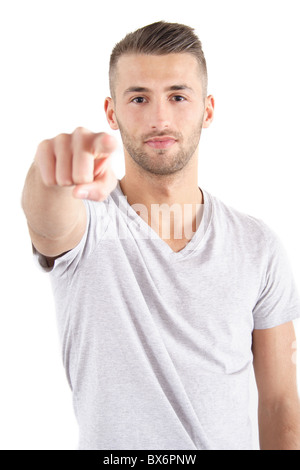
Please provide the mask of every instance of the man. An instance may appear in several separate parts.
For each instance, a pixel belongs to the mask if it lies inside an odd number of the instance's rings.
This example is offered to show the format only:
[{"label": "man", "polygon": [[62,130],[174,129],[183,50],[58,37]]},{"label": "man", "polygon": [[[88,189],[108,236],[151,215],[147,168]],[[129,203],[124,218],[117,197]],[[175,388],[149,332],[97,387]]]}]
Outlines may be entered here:
[{"label": "man", "polygon": [[39,145],[23,191],[23,203],[35,254],[44,270],[50,273],[55,299],[64,366],[74,398],[74,407],[79,426],[79,449],[164,449],[235,450],[253,448],[249,412],[249,374],[254,363],[259,399],[259,430],[261,449],[300,450],[300,410],[293,356],[295,340],[293,321],[300,314],[300,303],[289,264],[279,239],[264,222],[231,208],[198,186],[198,146],[202,129],[210,126],[214,113],[214,97],[207,95],[207,72],[201,43],[191,28],[184,25],[157,22],[128,35],[113,50],[110,63],[111,96],[105,100],[105,112],[111,128],[120,131],[123,143],[126,169],[124,178],[117,180],[110,166],[109,156],[115,148],[114,138],[78,127],[73,134],[62,134]]}]

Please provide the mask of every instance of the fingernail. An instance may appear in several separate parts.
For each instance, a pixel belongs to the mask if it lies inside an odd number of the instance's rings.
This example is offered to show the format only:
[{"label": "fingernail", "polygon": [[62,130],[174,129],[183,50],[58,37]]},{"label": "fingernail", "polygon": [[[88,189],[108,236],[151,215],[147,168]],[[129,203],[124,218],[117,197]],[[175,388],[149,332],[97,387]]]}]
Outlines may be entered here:
[{"label": "fingernail", "polygon": [[115,144],[115,138],[108,134],[106,134],[102,137],[104,137],[104,144],[108,146],[111,146]]}]

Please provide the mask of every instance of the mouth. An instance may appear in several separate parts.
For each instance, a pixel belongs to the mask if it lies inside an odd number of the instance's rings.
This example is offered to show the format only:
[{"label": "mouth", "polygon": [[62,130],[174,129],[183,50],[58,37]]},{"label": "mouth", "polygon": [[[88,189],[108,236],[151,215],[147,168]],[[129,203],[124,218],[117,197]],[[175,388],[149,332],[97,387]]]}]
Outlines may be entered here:
[{"label": "mouth", "polygon": [[176,143],[177,141],[174,137],[168,136],[163,136],[159,137],[153,137],[146,141],[145,143],[152,148],[159,149],[165,149],[170,147]]}]

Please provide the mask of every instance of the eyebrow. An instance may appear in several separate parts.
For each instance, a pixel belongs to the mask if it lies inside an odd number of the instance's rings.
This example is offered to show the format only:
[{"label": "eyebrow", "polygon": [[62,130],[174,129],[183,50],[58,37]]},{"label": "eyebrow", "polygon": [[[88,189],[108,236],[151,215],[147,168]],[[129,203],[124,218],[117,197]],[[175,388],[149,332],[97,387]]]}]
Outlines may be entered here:
[{"label": "eyebrow", "polygon": [[[136,86],[133,86],[128,88],[124,91],[124,95],[128,94],[129,93],[148,93],[152,91],[149,88]],[[183,85],[174,85],[169,87],[164,90],[167,91],[176,91],[187,90],[193,92],[194,92],[194,90],[186,85],[182,84]]]}]

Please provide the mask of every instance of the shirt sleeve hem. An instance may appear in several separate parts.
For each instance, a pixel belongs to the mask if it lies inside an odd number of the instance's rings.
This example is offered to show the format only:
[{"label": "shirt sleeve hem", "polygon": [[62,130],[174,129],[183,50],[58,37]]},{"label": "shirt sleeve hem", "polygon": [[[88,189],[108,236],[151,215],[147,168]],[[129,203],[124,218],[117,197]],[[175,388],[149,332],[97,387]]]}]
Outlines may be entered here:
[{"label": "shirt sleeve hem", "polygon": [[282,324],[299,319],[300,317],[300,305],[290,310],[284,317],[276,318],[272,319],[258,320],[254,322],[254,329],[267,329],[282,325]]}]

